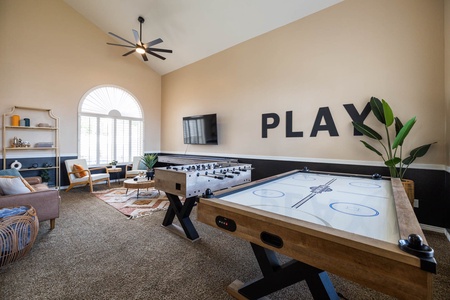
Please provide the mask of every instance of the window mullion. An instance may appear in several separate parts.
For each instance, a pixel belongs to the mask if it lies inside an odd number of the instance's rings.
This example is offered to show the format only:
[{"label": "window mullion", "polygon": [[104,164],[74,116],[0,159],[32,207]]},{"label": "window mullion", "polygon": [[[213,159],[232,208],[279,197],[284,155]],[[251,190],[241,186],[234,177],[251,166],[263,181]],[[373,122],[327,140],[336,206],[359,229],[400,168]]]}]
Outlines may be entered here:
[{"label": "window mullion", "polygon": [[117,118],[114,118],[113,121],[113,131],[114,129],[113,136],[113,159],[116,159],[117,157],[117,131],[118,133],[117,126]]},{"label": "window mullion", "polygon": [[99,165],[100,163],[100,131],[101,133],[100,124],[100,117],[98,117],[96,118],[97,122],[97,137],[96,141],[97,145],[96,158],[96,165]]}]

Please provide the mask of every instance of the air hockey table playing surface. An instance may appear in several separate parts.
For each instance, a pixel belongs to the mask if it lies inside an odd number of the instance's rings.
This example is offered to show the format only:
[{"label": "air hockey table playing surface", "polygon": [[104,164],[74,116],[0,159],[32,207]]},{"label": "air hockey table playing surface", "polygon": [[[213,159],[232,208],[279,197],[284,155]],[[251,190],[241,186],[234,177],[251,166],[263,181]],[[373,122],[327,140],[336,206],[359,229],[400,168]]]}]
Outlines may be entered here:
[{"label": "air hockey table playing surface", "polygon": [[[399,240],[404,241],[411,234],[420,234],[426,240],[401,183],[399,179],[375,179],[370,176],[294,171],[288,172],[218,192],[210,197],[202,197],[198,202],[197,220],[250,242],[262,270],[267,258],[259,259],[260,248],[266,249],[261,252],[275,252],[285,255],[302,264],[329,272],[398,298],[423,299],[431,299],[432,283],[432,275],[436,269],[436,261],[432,258],[422,258],[403,251],[399,246]],[[268,277],[284,276],[283,271],[279,272],[285,266],[271,263],[263,268],[274,269],[261,279],[244,284],[237,280],[228,287],[228,293],[239,299],[247,299],[241,297],[244,289],[258,295],[260,289],[271,285]],[[319,293],[333,284],[324,283]],[[275,283],[273,289],[268,287],[268,292],[278,289]],[[288,279],[290,275],[283,277]]]},{"label": "air hockey table playing surface", "polygon": [[281,178],[238,192],[220,197],[221,200],[239,204],[285,216],[338,229],[376,239],[397,243],[399,238],[398,228],[395,208],[390,180],[374,179],[368,177],[346,176],[331,174],[324,174],[304,172],[300,172]]}]

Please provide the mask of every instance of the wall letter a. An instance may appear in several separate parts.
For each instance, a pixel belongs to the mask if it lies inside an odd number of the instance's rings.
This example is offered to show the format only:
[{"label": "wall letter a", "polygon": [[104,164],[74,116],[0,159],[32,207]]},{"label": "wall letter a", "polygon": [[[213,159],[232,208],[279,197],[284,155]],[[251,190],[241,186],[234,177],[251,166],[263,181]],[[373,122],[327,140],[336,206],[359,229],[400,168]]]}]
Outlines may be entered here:
[{"label": "wall letter a", "polygon": [[[319,110],[311,132],[311,137],[316,137],[319,130],[325,131],[329,131],[330,136],[339,136],[333,119],[330,111],[328,107],[320,107]],[[320,125],[323,117],[324,121],[325,119],[325,123],[324,125]]]}]

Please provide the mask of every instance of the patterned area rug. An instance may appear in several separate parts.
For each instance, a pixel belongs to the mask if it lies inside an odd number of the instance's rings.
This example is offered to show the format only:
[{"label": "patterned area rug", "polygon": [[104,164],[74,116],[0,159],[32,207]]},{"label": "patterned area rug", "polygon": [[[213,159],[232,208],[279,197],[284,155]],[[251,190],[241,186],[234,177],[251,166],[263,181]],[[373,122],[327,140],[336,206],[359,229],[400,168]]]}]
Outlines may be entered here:
[{"label": "patterned area rug", "polygon": [[126,194],[127,188],[115,188],[109,190],[94,192],[95,196],[118,210],[130,219],[133,219],[150,215],[155,212],[163,210],[167,210],[170,204],[164,192],[153,189],[143,190],[139,190],[139,197],[137,197],[137,190],[131,189],[130,188]]}]

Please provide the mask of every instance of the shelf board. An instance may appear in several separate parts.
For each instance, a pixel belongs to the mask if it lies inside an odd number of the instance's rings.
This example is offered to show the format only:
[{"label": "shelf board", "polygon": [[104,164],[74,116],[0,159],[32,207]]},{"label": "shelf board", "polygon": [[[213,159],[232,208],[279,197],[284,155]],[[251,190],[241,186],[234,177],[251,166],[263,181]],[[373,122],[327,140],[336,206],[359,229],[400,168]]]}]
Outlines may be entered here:
[{"label": "shelf board", "polygon": [[40,170],[44,170],[59,169],[59,167],[38,167],[34,168],[24,168],[18,169],[19,173],[21,171],[27,171]]},{"label": "shelf board", "polygon": [[57,128],[55,127],[47,127],[29,126],[13,126],[7,125],[6,124],[5,129],[17,129],[34,130],[57,130]]},{"label": "shelf board", "polygon": [[7,150],[55,150],[58,148],[54,147],[8,147],[4,149]]}]

